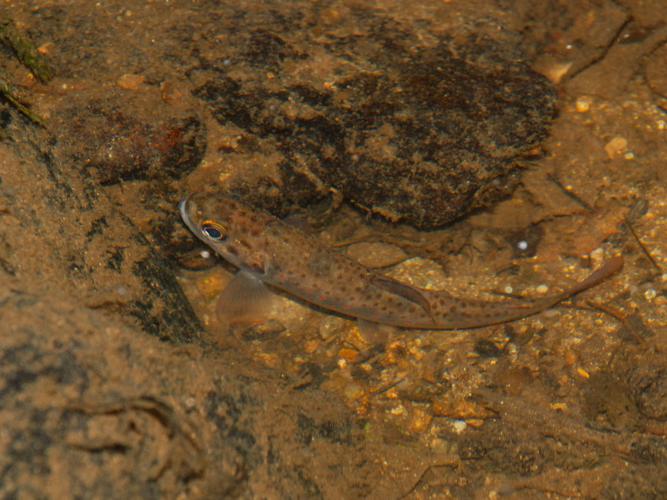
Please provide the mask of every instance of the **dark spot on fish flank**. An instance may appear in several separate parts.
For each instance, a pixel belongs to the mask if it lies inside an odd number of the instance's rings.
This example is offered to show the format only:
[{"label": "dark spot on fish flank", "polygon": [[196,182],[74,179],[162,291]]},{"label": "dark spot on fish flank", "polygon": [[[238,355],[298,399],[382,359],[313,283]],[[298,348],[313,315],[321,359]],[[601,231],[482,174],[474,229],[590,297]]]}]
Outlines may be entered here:
[{"label": "dark spot on fish flank", "polygon": [[312,273],[316,275],[320,274],[322,270],[322,263],[315,257],[308,259],[307,262],[308,270]]},{"label": "dark spot on fish flank", "polygon": [[458,313],[458,309],[457,309],[456,305],[451,305],[449,309],[449,313],[452,314],[456,314]]}]

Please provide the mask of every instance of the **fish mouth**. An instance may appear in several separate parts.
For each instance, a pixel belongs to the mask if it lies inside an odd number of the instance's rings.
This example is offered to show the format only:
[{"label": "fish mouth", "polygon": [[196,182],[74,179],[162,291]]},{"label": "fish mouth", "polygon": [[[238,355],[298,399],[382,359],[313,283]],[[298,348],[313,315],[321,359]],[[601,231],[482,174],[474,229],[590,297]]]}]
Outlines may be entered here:
[{"label": "fish mouth", "polygon": [[192,203],[191,204],[191,199],[192,195],[188,195],[180,201],[178,206],[181,217],[184,223],[194,234],[198,236],[196,228],[189,215]]}]

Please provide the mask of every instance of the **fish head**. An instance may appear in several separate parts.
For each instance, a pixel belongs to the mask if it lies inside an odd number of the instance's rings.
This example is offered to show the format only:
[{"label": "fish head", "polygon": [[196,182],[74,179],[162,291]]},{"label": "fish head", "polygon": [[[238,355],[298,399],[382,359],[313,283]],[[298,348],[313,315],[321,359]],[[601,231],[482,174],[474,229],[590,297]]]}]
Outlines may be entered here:
[{"label": "fish head", "polygon": [[179,210],[183,221],[193,234],[226,260],[237,267],[259,273],[263,271],[258,263],[264,252],[263,243],[263,233],[266,226],[272,219],[268,214],[256,211],[231,197],[217,194],[197,193],[188,196],[179,203]]}]

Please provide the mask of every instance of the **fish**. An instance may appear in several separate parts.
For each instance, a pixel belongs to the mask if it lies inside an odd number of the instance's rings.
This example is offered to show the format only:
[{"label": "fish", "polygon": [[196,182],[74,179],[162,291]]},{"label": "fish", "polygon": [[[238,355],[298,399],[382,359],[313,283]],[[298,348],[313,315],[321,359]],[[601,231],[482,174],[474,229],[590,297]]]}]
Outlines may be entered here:
[{"label": "fish", "polygon": [[411,286],[367,268],[337,251],[330,249],[316,237],[266,212],[255,209],[228,195],[199,192],[185,197],[179,204],[179,210],[184,223],[190,231],[218,255],[238,269],[240,273],[307,303],[341,315],[373,323],[409,329],[442,330],[476,328],[513,321],[539,313],[580,292],[598,284],[620,270],[623,265],[623,256],[615,256],[605,262],[585,279],[559,293],[535,299],[512,298],[495,301],[479,300],[453,296],[445,290],[431,290]]}]

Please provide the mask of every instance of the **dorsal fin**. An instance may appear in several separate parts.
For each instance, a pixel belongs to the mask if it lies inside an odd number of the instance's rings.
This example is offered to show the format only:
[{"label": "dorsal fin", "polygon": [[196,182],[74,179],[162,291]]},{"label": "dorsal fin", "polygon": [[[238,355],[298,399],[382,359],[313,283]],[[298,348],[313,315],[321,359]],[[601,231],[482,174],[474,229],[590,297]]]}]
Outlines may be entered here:
[{"label": "dorsal fin", "polygon": [[427,299],[418,289],[383,275],[372,274],[370,280],[373,285],[384,290],[399,296],[418,305],[430,316],[432,315],[429,301]]}]

